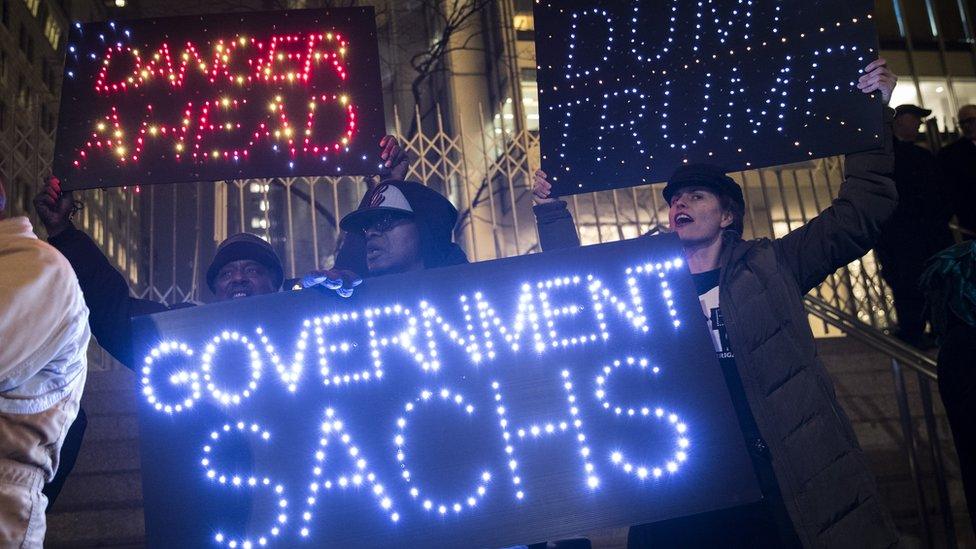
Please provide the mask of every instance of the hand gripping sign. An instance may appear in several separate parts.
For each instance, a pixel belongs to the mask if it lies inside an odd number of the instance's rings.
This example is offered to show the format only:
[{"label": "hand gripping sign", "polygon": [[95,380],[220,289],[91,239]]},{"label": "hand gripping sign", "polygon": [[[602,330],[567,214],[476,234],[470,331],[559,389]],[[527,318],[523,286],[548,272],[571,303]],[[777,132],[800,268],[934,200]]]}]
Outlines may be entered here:
[{"label": "hand gripping sign", "polygon": [[256,177],[377,173],[374,146],[384,131],[377,48],[372,7],[159,19],[74,25],[68,45],[55,164],[56,172],[73,188]]},{"label": "hand gripping sign", "polygon": [[644,523],[752,502],[759,496],[740,430],[677,239],[657,237],[581,249],[370,279],[348,300],[325,291],[289,292],[153,315],[135,320],[142,427],[141,436],[147,533],[150,546],[266,547],[270,546],[501,546],[557,539],[594,528]]}]

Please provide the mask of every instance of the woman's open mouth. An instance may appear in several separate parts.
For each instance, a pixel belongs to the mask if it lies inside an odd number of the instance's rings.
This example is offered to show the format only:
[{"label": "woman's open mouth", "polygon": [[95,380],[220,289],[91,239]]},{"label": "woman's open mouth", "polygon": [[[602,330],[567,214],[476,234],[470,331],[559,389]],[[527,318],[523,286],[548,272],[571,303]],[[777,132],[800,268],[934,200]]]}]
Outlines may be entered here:
[{"label": "woman's open mouth", "polygon": [[694,219],[689,215],[685,213],[679,213],[675,218],[675,227],[681,227],[690,223],[694,223]]}]

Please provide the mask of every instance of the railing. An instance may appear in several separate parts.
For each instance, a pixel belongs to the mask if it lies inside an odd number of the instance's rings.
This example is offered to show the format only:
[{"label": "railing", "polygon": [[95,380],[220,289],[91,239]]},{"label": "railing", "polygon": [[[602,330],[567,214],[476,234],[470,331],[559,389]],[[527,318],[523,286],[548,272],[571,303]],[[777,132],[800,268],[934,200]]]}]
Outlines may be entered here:
[{"label": "railing", "polygon": [[959,240],[966,239],[972,239],[976,238],[976,233],[961,226],[955,223],[950,223],[949,225],[951,230],[959,235]]},{"label": "railing", "polygon": [[936,362],[919,351],[839,310],[813,295],[805,296],[805,308],[811,314],[842,331],[848,336],[865,344],[890,359],[892,368],[895,396],[897,401],[904,449],[912,478],[917,510],[926,547],[935,547],[935,541],[929,515],[926,494],[919,456],[921,452],[920,443],[915,434],[905,379],[905,369],[911,370],[917,376],[928,446],[927,451],[935,476],[936,495],[940,514],[943,520],[945,546],[951,548],[957,547],[957,536],[949,493],[942,446],[936,424],[931,384],[937,381]]}]

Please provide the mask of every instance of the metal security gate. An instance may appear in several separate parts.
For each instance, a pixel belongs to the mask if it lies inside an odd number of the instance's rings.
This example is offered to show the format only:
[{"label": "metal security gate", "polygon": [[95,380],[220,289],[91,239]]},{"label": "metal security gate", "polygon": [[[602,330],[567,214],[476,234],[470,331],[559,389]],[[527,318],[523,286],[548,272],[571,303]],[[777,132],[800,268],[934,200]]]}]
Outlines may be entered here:
[{"label": "metal security gate", "polygon": [[[254,179],[84,192],[88,209],[102,209],[102,215],[83,215],[82,225],[129,277],[138,296],[172,303],[187,300],[206,301],[209,297],[202,277],[216,244],[231,234],[248,231],[269,240],[282,258],[287,277],[297,277],[310,269],[331,267],[341,235],[337,224],[343,215],[355,209],[371,182],[360,176]],[[487,124],[451,132],[438,110],[435,130],[399,137],[412,159],[408,178],[427,184],[451,199],[461,213],[455,238],[475,261],[540,251],[531,202],[532,173],[539,164],[539,140],[534,131],[498,130]],[[832,158],[796,165],[732,174],[743,187],[747,208],[744,238],[782,236],[811,219],[835,198],[843,179],[843,159]],[[661,183],[574,196],[567,199],[584,245],[635,237],[652,230],[667,230],[667,206],[661,197]],[[815,292],[818,298],[874,327],[883,328],[894,322],[890,293],[882,281],[872,252],[830,276]],[[825,324],[816,333],[830,333]]]}]

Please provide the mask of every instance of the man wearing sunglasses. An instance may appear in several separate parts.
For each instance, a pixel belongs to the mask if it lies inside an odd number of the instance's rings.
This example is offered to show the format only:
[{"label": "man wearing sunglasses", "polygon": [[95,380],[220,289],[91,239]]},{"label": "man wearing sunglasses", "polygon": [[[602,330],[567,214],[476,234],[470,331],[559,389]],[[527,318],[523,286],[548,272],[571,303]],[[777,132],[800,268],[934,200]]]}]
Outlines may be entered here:
[{"label": "man wearing sunglasses", "polygon": [[968,231],[967,238],[973,238],[976,233],[976,105],[967,105],[960,108],[957,118],[961,136],[956,142],[943,148],[938,155],[949,187],[949,196],[959,223],[963,230]]},{"label": "man wearing sunglasses", "polygon": [[337,290],[340,295],[349,296],[362,276],[377,276],[468,263],[467,257],[459,246],[453,242],[453,230],[458,218],[458,211],[443,195],[417,182],[398,180],[386,180],[366,193],[359,207],[341,220],[340,227],[347,232],[336,258],[336,266],[331,270],[311,272],[304,277],[302,284],[306,287],[321,285]]}]

